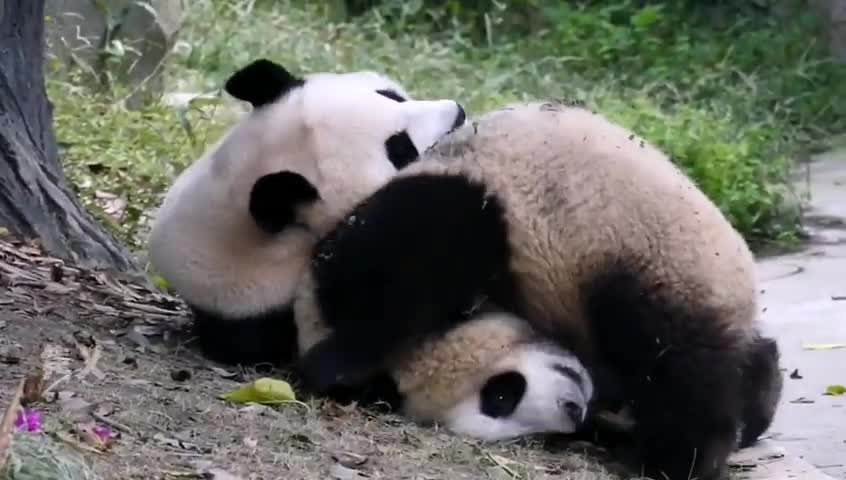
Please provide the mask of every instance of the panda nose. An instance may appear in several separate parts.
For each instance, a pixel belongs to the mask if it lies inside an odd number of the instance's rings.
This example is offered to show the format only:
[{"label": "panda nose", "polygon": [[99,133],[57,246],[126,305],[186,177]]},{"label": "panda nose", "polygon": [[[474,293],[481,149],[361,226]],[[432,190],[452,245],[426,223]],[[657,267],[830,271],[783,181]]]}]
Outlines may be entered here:
[{"label": "panda nose", "polygon": [[466,119],[466,115],[464,109],[460,104],[456,103],[458,110],[456,117],[452,126],[452,131],[463,125]]},{"label": "panda nose", "polygon": [[564,405],[565,412],[572,422],[577,425],[581,423],[583,419],[584,410],[580,405],[576,403],[571,401],[567,401]]}]

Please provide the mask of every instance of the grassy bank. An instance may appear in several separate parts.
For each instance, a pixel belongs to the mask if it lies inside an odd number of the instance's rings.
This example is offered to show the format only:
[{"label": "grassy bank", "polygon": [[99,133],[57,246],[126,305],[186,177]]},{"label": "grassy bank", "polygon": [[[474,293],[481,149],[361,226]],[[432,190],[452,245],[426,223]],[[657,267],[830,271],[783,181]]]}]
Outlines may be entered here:
[{"label": "grassy bank", "polygon": [[[339,22],[328,21],[327,14],[339,16],[321,2],[196,0],[191,2],[177,53],[167,63],[169,89],[181,91],[213,91],[232,70],[259,56],[267,56],[297,71],[374,69],[394,76],[419,97],[458,98],[473,115],[515,100],[546,98],[579,98],[662,147],[683,166],[753,244],[792,242],[797,231],[797,211],[785,202],[788,159],[797,148],[819,142],[834,131],[846,131],[846,105],[838,89],[846,83],[846,68],[827,64],[810,19],[793,17],[781,22],[767,16],[729,15],[721,19],[695,12],[647,7],[610,7],[599,1],[588,7],[563,5],[537,10],[530,35],[520,31],[507,11],[493,10],[461,24],[413,7],[421,2],[392,3]],[[56,124],[67,171],[87,205],[107,220],[116,201],[102,192],[110,193],[125,201],[124,216],[111,225],[128,241],[134,244],[145,214],[176,174],[218,136],[228,120],[210,110],[192,110],[182,117],[169,107],[153,106],[130,113],[114,102],[122,92],[95,95],[74,87],[72,81],[53,77],[48,84],[56,108]]]}]

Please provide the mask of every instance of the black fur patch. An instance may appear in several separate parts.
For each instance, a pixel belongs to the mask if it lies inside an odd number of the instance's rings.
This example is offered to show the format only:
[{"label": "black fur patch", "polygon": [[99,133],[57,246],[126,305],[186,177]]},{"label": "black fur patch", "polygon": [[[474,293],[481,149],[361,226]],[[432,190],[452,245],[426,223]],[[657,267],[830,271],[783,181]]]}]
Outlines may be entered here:
[{"label": "black fur patch", "polygon": [[302,175],[288,171],[279,172],[262,176],[256,181],[250,193],[249,210],[251,215],[260,228],[271,234],[278,233],[296,221],[297,208],[303,204],[315,201],[319,198],[318,192],[312,184],[306,179]]},{"label": "black fur patch", "polygon": [[601,358],[616,370],[636,422],[634,436],[647,477],[685,480],[691,476],[706,480],[727,478],[727,456],[734,450],[742,405],[740,369],[744,358],[740,339],[732,338],[720,326],[719,312],[703,310],[691,311],[683,299],[668,298],[640,279],[638,273],[621,266],[618,271],[606,274],[587,287],[588,309]]},{"label": "black fur patch", "polygon": [[393,135],[386,140],[385,145],[388,158],[395,168],[400,169],[416,160],[419,156],[419,152],[413,143],[410,137],[406,131],[402,131]]},{"label": "black fur patch", "polygon": [[[498,283],[510,279],[504,274],[510,256],[502,207],[496,198],[487,197],[485,188],[461,176],[420,175],[395,179],[354,209],[344,222],[317,243],[312,264],[316,285],[316,298],[325,320],[336,333],[316,346],[303,358],[300,366],[309,385],[319,392],[335,385],[353,385],[383,368],[390,352],[402,348],[403,342],[441,333],[463,318],[481,292],[512,292],[511,285]],[[509,308],[507,302],[498,302],[504,308]]]},{"label": "black fur patch", "polygon": [[257,108],[272,103],[286,94],[291,90],[305,84],[304,80],[293,75],[280,65],[266,59],[259,59],[238,70],[227,79],[224,88],[227,93],[240,100],[249,102],[253,107]]},{"label": "black fur patch", "polygon": [[760,435],[764,433],[770,426],[774,417],[783,387],[783,378],[779,366],[780,354],[776,340],[767,337],[759,336],[750,346],[747,352],[745,364],[743,370],[743,425],[740,436],[739,448],[745,448],[755,443]]},{"label": "black fur patch", "polygon": [[252,365],[262,363],[277,366],[295,360],[297,349],[296,345],[297,331],[294,321],[293,310],[289,307],[283,307],[258,315],[233,319],[190,305],[194,318],[194,333],[198,338],[200,346],[205,355],[216,361],[228,364]]}]

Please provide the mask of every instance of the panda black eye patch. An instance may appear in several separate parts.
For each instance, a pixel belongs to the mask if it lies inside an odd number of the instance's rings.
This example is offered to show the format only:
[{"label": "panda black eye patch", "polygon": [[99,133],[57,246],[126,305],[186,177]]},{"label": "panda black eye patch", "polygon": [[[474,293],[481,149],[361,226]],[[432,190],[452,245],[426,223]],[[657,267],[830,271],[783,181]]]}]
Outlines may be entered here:
[{"label": "panda black eye patch", "polygon": [[527,383],[524,376],[520,373],[515,371],[509,371],[494,376],[489,379],[482,388],[480,392],[480,411],[485,415],[494,418],[506,416],[512,414],[521,401],[526,390]]},{"label": "panda black eye patch", "polygon": [[375,92],[394,101],[402,103],[407,100],[393,90],[389,89],[380,89]]},{"label": "panda black eye patch", "polygon": [[393,135],[386,140],[385,144],[386,152],[390,162],[398,169],[402,168],[416,160],[419,156],[419,152],[413,143],[410,137],[406,131],[402,131]]},{"label": "panda black eye patch", "polygon": [[319,197],[318,192],[312,184],[300,174],[288,171],[282,171],[261,176],[254,184],[250,194],[249,207],[250,214],[259,227],[271,234],[278,233],[295,221],[296,209],[302,204],[316,201]]}]

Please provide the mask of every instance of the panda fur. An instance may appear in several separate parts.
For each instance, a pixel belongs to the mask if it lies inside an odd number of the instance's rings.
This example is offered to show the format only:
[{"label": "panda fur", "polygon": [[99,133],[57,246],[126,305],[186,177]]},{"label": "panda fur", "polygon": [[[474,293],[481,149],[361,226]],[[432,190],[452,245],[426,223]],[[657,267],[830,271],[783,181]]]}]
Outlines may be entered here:
[{"label": "panda fur", "polygon": [[[725,478],[743,416],[744,392],[781,390],[767,371],[777,371],[778,355],[762,355],[757,362],[749,362],[758,340],[754,259],[746,244],[716,206],[663,153],[629,131],[580,106],[553,102],[518,105],[488,114],[454,132],[352,209],[345,219],[317,243],[312,264],[317,309],[331,333],[307,352],[300,362],[300,371],[312,391],[364,382],[368,375],[390,366],[389,357],[411,341],[435,337],[467,319],[462,313],[481,295],[530,322],[542,334],[573,350],[590,369],[608,368],[619,379],[635,423],[635,435],[646,472],[678,479],[693,475],[703,479]],[[768,425],[772,412],[760,412],[759,426]]]},{"label": "panda fur", "polygon": [[452,100],[414,101],[399,84],[375,72],[315,73],[299,78],[272,61],[260,58],[237,71],[225,82],[225,91],[237,99],[251,103],[254,109],[236,124],[217,143],[178,176],[155,215],[148,241],[149,258],[152,266],[193,311],[196,337],[207,356],[228,363],[278,363],[291,355],[295,337],[291,301],[316,239],[357,201],[384,183],[401,167],[417,159],[418,154],[464,121],[464,109]]},{"label": "panda fur", "polygon": [[[372,400],[386,399],[406,417],[420,424],[438,424],[453,432],[488,441],[508,439],[530,434],[545,433],[576,434],[585,424],[595,389],[592,378],[577,357],[553,342],[538,335],[529,323],[492,305],[478,306],[466,321],[459,324],[440,337],[407,344],[407,348],[393,354],[389,360],[388,378],[396,393],[385,397],[387,391],[379,387]],[[295,304],[295,314],[299,335],[299,351],[306,352],[330,333],[316,308],[310,276],[305,274]],[[355,392],[360,395],[368,386]],[[338,389],[330,394],[336,398]]]}]

